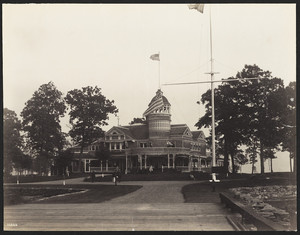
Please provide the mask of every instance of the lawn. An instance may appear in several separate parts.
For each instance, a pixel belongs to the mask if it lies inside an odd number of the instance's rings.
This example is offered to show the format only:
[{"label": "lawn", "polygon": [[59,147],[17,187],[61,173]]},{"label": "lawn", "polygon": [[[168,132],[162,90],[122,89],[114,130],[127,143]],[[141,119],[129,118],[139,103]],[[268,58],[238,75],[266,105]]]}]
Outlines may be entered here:
[{"label": "lawn", "polygon": [[[36,185],[25,184],[21,185],[9,185],[4,186],[4,205],[20,204],[25,203],[92,203],[98,203],[109,200],[116,197],[122,196],[135,191],[142,187],[137,185],[120,185],[116,186],[112,185]],[[65,194],[64,196],[54,197],[52,196]]]},{"label": "lawn", "polygon": [[[22,175],[18,177],[16,176],[4,176],[3,178],[3,182],[6,183],[16,183],[18,178],[20,183],[25,183],[40,182],[49,181],[62,180],[63,178],[64,177],[60,175],[48,176],[32,175],[28,175],[26,176]],[[82,177],[87,176],[87,174],[83,173],[74,173],[67,177],[65,177],[66,179]]]},{"label": "lawn", "polygon": [[232,179],[221,179],[221,182],[215,184],[215,192],[212,192],[212,185],[208,181],[204,181],[204,182],[187,185],[182,188],[182,192],[186,203],[197,203],[216,202],[220,202],[219,196],[219,192],[228,192],[229,188],[246,187],[262,186],[275,185],[296,185],[296,179],[294,175],[290,173],[267,173],[263,175],[237,175],[230,178]]},{"label": "lawn", "polygon": [[[163,172],[154,172],[152,173],[146,172],[135,174],[122,174],[121,177],[121,181],[184,181],[191,180],[190,175],[192,174],[194,175],[196,180],[207,180],[210,178],[210,174],[206,173],[197,172],[189,173],[183,173],[175,171],[172,169],[168,169],[170,170],[166,170]],[[95,182],[105,182],[112,181],[112,175],[107,175],[101,178],[101,174],[97,174],[97,177],[95,178]],[[87,182],[91,182],[91,177],[90,175],[84,180]]]}]

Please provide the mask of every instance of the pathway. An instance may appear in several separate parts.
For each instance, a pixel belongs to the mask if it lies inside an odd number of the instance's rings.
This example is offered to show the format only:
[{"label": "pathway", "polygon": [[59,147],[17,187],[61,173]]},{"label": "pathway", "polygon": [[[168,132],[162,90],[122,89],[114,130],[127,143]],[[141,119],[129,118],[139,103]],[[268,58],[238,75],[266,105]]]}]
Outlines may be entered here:
[{"label": "pathway", "polygon": [[[194,183],[190,181],[129,181],[119,183],[122,185],[144,185],[141,189],[126,195],[111,200],[103,203],[73,204],[27,204],[4,207],[4,230],[23,231],[130,231],[134,230],[139,231],[209,231],[214,230],[218,231],[233,230],[232,226],[227,222],[226,215],[231,214],[219,203],[184,203],[184,199],[181,193],[181,189],[184,185]],[[66,184],[92,184],[88,182],[82,182],[82,179],[70,179],[66,180]],[[46,183],[55,184],[61,184],[63,181],[52,181]],[[112,184],[112,182],[96,182],[93,184]]]}]

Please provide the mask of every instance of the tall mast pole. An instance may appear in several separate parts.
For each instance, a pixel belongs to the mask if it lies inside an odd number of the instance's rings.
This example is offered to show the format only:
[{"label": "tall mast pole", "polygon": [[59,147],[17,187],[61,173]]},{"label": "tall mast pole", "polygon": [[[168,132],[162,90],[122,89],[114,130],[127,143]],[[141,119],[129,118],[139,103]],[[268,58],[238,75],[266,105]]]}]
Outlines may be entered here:
[{"label": "tall mast pole", "polygon": [[159,57],[158,70],[158,71],[159,75],[158,73],[159,79],[159,89],[161,89],[160,76],[160,52],[158,53]]},{"label": "tall mast pole", "polygon": [[[212,166],[215,167],[216,165],[215,146],[215,118],[214,99],[214,81],[213,83],[214,77],[214,67],[213,60],[212,41],[212,31],[211,12],[211,5],[210,8],[210,44],[211,62],[211,70],[210,75],[211,73],[211,95],[212,111],[211,109],[212,115]],[[215,173],[213,173],[213,179],[215,179]]]}]

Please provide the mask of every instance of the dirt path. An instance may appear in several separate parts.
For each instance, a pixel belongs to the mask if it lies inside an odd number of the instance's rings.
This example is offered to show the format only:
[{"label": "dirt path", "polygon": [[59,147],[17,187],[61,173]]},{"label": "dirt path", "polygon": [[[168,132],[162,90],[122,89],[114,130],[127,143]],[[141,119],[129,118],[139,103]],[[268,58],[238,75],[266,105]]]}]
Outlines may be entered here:
[{"label": "dirt path", "polygon": [[[115,198],[109,201],[111,203],[184,203],[184,199],[180,189],[185,185],[191,182],[174,182],[160,181],[159,183],[157,182],[151,184],[149,183],[140,182],[143,187],[136,191],[121,197]],[[134,184],[139,184],[139,182],[134,182]]]}]

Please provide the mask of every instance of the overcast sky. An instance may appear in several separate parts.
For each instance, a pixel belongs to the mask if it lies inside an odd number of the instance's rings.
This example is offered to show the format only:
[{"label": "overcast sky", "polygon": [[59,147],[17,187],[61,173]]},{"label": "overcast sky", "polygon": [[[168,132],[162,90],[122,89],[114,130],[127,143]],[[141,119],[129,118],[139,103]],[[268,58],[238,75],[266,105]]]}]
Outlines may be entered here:
[{"label": "overcast sky", "polygon": [[[4,106],[20,114],[26,102],[41,85],[53,81],[57,88],[65,94],[75,88],[80,89],[85,86],[98,86],[107,98],[114,101],[119,110],[120,124],[125,126],[135,117],[141,117],[159,86],[159,62],[150,60],[150,55],[160,52],[160,83],[208,81],[211,77],[205,73],[210,71],[209,28],[209,12],[211,8],[212,26],[213,58],[215,59],[215,71],[220,73],[214,78],[219,79],[234,76],[247,64],[257,64],[261,69],[271,71],[273,75],[284,80],[285,86],[296,79],[296,4],[206,4],[203,14],[195,10],[189,10],[186,4],[38,4],[3,4],[3,42]],[[196,129],[194,125],[200,116],[204,115],[205,110],[203,106],[196,103],[204,92],[211,87],[208,83],[199,85],[171,86],[160,86],[171,105],[172,124],[186,123],[192,131]],[[117,117],[111,116],[106,130],[118,123]],[[63,131],[68,132],[68,115],[61,122]],[[208,135],[208,130],[203,131]]]}]

